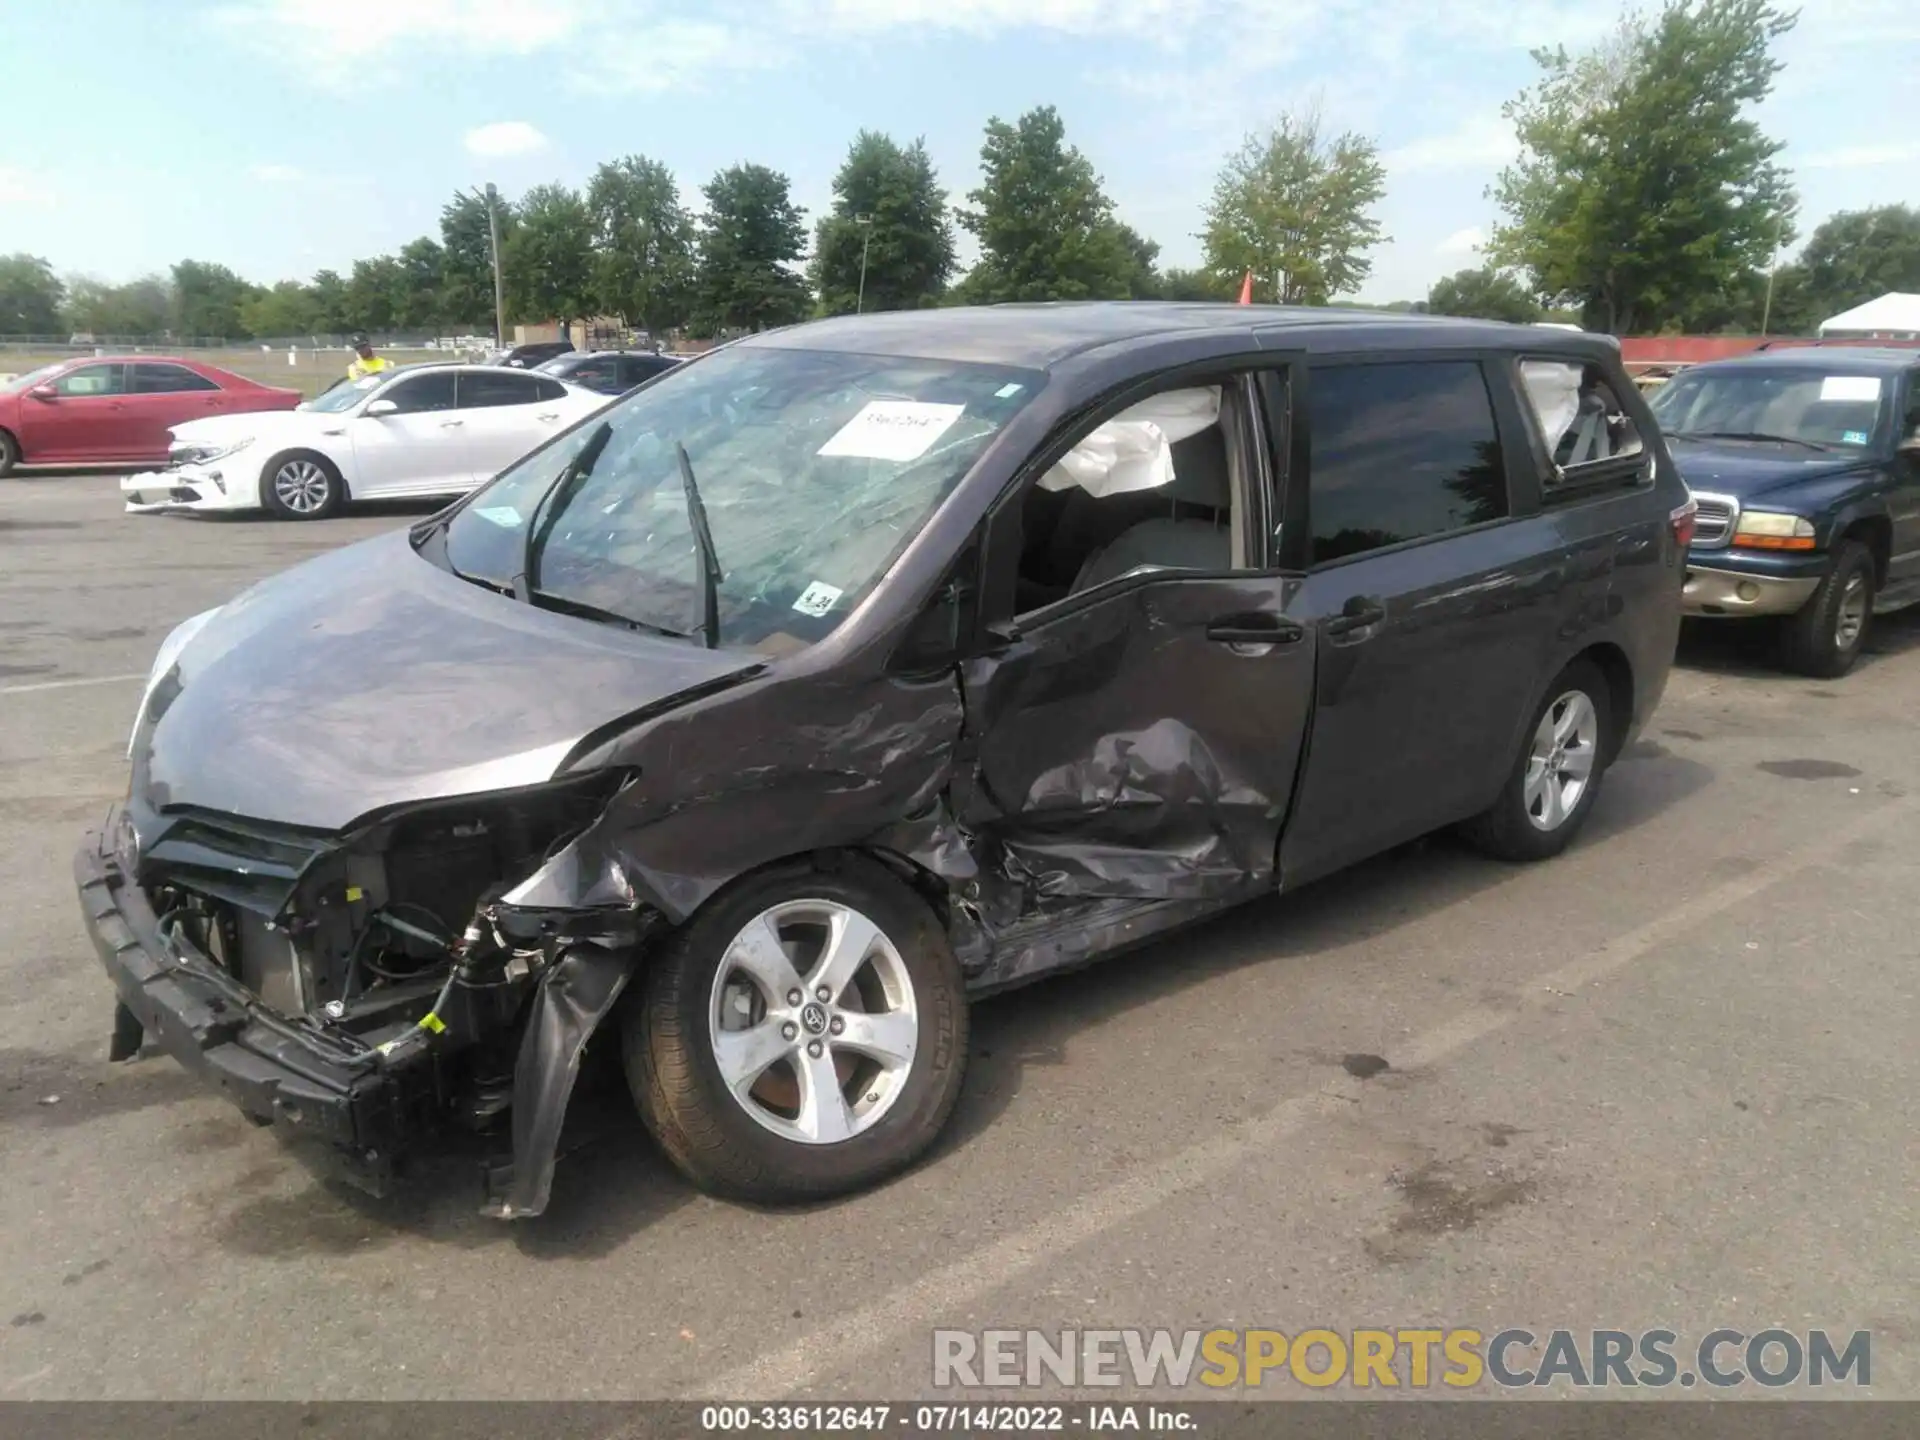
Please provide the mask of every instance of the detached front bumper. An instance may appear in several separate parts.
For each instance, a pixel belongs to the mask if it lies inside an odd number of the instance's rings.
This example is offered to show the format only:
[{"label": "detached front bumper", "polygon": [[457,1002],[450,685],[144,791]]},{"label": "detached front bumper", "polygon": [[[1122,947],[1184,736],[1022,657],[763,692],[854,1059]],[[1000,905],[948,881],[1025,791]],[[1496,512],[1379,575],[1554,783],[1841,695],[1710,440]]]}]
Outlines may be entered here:
[{"label": "detached front bumper", "polygon": [[413,1070],[375,1071],[343,1047],[336,1048],[275,1015],[219,966],[183,939],[163,937],[145,894],[126,875],[114,844],[123,824],[117,806],[100,830],[88,832],[73,864],[85,925],[123,1007],[116,1021],[116,1053],[128,1053],[139,1043],[133,1025],[190,1071],[219,1089],[257,1123],[276,1125],[287,1135],[323,1141],[346,1179],[376,1195],[388,1192],[395,1154],[420,1126],[423,1102],[430,1103],[431,1077]]},{"label": "detached front bumper", "polygon": [[1689,555],[1682,595],[1682,613],[1691,616],[1722,618],[1789,615],[1803,607],[1824,578],[1829,557],[1817,552],[1808,554],[1736,556],[1718,550],[1706,564]]},{"label": "detached front bumper", "polygon": [[123,477],[120,486],[127,513],[208,510],[227,510],[247,507],[233,497],[235,482],[251,485],[251,477],[241,478],[217,462],[209,466],[185,465],[158,471],[143,472]]}]

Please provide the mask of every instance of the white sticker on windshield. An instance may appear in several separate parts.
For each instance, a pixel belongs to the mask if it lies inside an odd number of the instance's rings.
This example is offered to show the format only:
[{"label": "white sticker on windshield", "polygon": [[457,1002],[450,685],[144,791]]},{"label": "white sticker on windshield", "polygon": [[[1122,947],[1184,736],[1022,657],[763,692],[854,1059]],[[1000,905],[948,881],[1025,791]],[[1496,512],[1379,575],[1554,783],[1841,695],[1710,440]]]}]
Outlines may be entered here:
[{"label": "white sticker on windshield", "polygon": [[482,518],[505,528],[517,528],[522,522],[522,518],[517,510],[510,507],[476,507],[475,513]]},{"label": "white sticker on windshield", "polygon": [[1024,388],[1022,384],[1015,382],[1010,382],[994,392],[995,398],[1010,398],[1018,393]]},{"label": "white sticker on windshield", "polygon": [[965,405],[881,400],[869,402],[816,452],[821,456],[859,458],[903,462],[918,459],[964,413]]},{"label": "white sticker on windshield", "polygon": [[1821,402],[1877,402],[1880,396],[1881,382],[1878,376],[1836,376],[1823,377],[1820,395]]},{"label": "white sticker on windshield", "polygon": [[810,616],[819,617],[828,613],[843,593],[841,589],[817,581],[810,584],[794,603],[792,609]]}]

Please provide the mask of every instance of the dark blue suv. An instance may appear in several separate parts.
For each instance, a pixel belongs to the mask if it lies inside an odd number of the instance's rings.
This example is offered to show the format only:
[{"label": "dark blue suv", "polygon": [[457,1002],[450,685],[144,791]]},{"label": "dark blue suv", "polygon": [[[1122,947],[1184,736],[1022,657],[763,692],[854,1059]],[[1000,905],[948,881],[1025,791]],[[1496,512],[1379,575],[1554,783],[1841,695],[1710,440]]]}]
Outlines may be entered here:
[{"label": "dark blue suv", "polygon": [[1772,351],[1690,368],[1657,390],[1650,403],[1699,508],[1683,596],[1685,614],[1708,617],[1785,616],[1781,652],[1788,669],[1828,678],[1847,672],[1861,650],[1872,616],[1920,602],[1920,350],[1808,347]]}]

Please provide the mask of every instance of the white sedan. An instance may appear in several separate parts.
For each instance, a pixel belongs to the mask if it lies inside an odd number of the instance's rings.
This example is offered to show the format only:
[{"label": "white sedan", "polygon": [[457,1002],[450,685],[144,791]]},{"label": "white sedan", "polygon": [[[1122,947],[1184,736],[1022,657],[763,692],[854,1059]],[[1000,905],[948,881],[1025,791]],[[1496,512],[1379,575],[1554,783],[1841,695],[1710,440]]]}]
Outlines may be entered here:
[{"label": "white sedan", "polygon": [[333,513],[347,499],[450,496],[471,490],[567,426],[609,403],[610,398],[547,376],[486,366],[431,365],[410,367],[346,383],[293,411],[247,413],[212,417],[175,426],[168,468],[129,476],[120,483],[128,511],[226,511],[261,508],[284,519],[317,519]]}]

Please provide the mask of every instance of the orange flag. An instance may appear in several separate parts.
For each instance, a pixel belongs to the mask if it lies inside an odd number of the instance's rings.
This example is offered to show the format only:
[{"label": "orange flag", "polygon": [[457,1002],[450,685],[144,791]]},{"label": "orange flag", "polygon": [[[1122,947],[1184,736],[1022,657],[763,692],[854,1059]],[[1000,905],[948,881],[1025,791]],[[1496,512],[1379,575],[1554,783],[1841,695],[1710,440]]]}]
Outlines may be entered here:
[{"label": "orange flag", "polygon": [[1250,269],[1245,273],[1237,304],[1249,306],[1252,302],[1252,276]]}]

